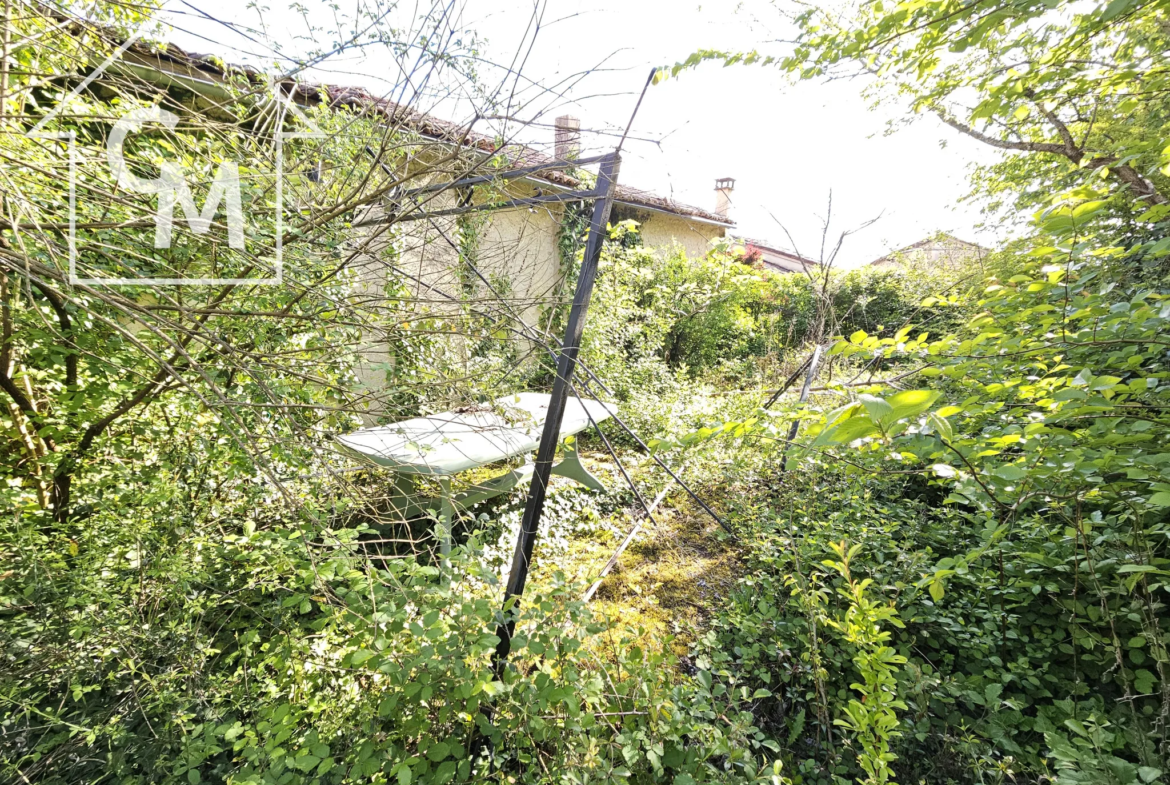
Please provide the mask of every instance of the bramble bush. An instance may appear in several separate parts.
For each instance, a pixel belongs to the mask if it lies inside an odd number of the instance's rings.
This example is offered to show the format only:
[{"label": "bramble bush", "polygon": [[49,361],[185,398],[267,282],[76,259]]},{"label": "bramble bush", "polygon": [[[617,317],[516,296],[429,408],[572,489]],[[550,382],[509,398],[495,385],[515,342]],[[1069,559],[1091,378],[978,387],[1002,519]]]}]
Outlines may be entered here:
[{"label": "bramble bush", "polygon": [[[660,365],[700,378],[731,363],[799,350],[816,337],[811,334],[823,306],[818,299],[822,281],[802,273],[782,274],[743,263],[734,246],[718,245],[704,258],[688,258],[680,248],[649,249],[626,239],[637,234],[636,222],[628,221],[613,227],[600,270],[595,299],[599,307],[590,313],[590,329],[586,339],[593,365],[617,381],[633,387],[662,378]],[[949,306],[961,305],[982,280],[983,267],[941,270],[911,263],[829,272],[827,285],[831,304],[825,337],[926,323],[938,331],[961,323],[961,308],[922,309],[925,297],[947,294]]]}]

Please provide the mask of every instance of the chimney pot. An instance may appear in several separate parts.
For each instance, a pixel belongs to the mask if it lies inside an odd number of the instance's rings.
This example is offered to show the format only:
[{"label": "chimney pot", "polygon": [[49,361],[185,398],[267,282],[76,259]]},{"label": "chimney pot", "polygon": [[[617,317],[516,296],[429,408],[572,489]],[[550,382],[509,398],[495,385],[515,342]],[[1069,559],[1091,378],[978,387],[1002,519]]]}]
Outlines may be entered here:
[{"label": "chimney pot", "polygon": [[716,205],[715,212],[722,218],[726,220],[730,220],[729,215],[731,203],[731,194],[734,190],[735,182],[735,178],[718,178],[716,181]]},{"label": "chimney pot", "polygon": [[580,119],[570,115],[564,115],[556,118],[555,123],[555,157],[559,160],[574,160],[580,155]]}]

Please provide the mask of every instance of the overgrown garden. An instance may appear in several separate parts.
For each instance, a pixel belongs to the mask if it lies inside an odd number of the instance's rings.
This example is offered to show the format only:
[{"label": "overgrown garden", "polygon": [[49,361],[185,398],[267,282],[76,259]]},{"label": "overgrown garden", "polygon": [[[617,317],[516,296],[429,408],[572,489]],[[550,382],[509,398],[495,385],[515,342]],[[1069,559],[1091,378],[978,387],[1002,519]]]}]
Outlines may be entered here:
[{"label": "overgrown garden", "polygon": [[[299,221],[287,234],[287,285],[121,290],[69,282],[59,164],[50,145],[10,132],[36,124],[76,80],[77,53],[36,44],[64,28],[53,14],[5,15],[2,120],[0,424],[0,781],[48,783],[650,782],[1163,783],[1170,779],[1170,552],[1170,116],[1165,3],[1119,0],[1086,5],[941,1],[802,12],[792,52],[700,52],[660,75],[681,78],[707,60],[784,69],[800,80],[863,71],[877,94],[895,96],[1004,152],[1002,161],[974,172],[971,198],[1022,231],[977,266],[955,271],[902,266],[778,275],[753,266],[732,243],[700,259],[641,246],[635,223],[612,225],[586,330],[578,390],[616,401],[628,430],[611,421],[580,436],[588,464],[608,482],[605,494],[555,484],[542,523],[534,570],[506,667],[493,669],[501,590],[523,504],[523,488],[463,515],[448,567],[431,552],[430,521],[387,525],[385,475],[339,460],[332,439],[377,405],[385,421],[477,404],[501,389],[545,389],[551,377],[547,348],[488,298],[490,282],[464,274],[454,303],[423,297],[393,245],[354,240],[357,217],[411,180],[368,160],[425,160],[433,175],[460,170],[410,130],[354,109],[306,108],[330,133],[327,151],[305,146],[307,160],[364,161],[328,177],[294,179]],[[115,184],[90,181],[80,263],[106,270],[110,247],[150,235]],[[263,126],[261,113],[177,129],[157,150],[232,154],[228,125]],[[96,156],[95,113],[110,94],[81,94],[57,123]],[[200,268],[223,247],[204,238],[139,259],[163,272]],[[804,403],[793,389],[766,407],[776,389],[819,344],[826,352]],[[643,527],[593,599],[583,599],[606,557],[634,525]],[[704,574],[657,558],[680,543],[719,569]],[[85,13],[115,28],[140,22],[142,12],[101,4]],[[232,263],[265,269],[277,226],[252,226],[270,244]],[[459,49],[429,52],[435,67],[475,70]],[[59,39],[108,53],[112,40],[72,29]],[[356,259],[381,259],[383,283],[372,288]],[[549,302],[538,323],[555,326],[565,303]],[[573,236],[562,241],[570,269],[582,250]],[[385,353],[370,385],[369,345]],[[234,100],[255,109],[242,76]],[[654,461],[670,466],[707,510]],[[651,520],[640,503],[662,496]]]}]

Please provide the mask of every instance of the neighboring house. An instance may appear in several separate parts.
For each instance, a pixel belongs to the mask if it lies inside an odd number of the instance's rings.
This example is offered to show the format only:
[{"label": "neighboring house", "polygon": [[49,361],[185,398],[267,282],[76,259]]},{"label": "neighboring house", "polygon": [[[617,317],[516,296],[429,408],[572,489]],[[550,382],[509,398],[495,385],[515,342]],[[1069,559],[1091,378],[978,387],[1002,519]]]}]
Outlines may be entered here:
[{"label": "neighboring house", "polygon": [[963,240],[946,233],[940,233],[893,252],[869,263],[873,266],[918,266],[936,269],[965,269],[973,263],[981,264],[990,251],[980,245]]},{"label": "neighboring house", "polygon": [[744,245],[744,260],[760,264],[765,269],[781,274],[794,272],[799,273],[808,272],[819,267],[820,263],[785,250],[774,247],[763,241],[744,237],[734,237],[736,241]]}]

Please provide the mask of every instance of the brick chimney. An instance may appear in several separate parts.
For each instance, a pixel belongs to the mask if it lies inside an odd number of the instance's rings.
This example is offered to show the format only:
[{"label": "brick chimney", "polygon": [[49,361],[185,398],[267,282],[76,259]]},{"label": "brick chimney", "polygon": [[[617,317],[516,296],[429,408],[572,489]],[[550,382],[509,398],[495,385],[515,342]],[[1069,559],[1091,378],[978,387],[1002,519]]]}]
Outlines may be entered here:
[{"label": "brick chimney", "polygon": [[580,119],[570,115],[564,115],[556,118],[555,123],[555,158],[559,160],[574,160],[580,155]]},{"label": "brick chimney", "polygon": [[730,220],[729,214],[731,205],[731,194],[734,190],[735,182],[734,178],[720,178],[716,180],[716,203],[715,212],[722,218],[726,220]]}]

